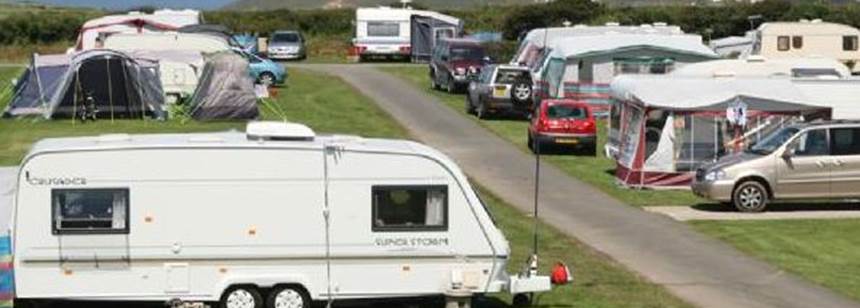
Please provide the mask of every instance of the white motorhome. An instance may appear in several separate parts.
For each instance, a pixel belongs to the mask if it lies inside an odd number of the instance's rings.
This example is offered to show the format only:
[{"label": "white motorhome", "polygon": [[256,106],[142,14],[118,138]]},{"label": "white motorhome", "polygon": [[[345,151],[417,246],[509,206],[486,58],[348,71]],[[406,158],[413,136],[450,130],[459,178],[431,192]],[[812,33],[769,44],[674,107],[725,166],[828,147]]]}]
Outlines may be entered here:
[{"label": "white motorhome", "polygon": [[267,299],[266,307],[308,307],[309,301],[424,296],[459,290],[475,294],[506,291],[520,295],[550,289],[549,277],[533,275],[508,275],[505,269],[510,255],[508,244],[465,176],[453,162],[438,151],[415,142],[339,136],[317,136],[303,124],[251,122],[246,132],[158,135],[120,135],[51,139],[38,141],[20,165],[12,226],[16,296],[21,299],[220,302],[225,307],[259,307]]},{"label": "white motorhome", "polygon": [[415,57],[428,58],[437,39],[457,37],[462,30],[462,21],[457,18],[435,12],[402,8],[379,7],[377,8],[357,8],[356,13],[356,22],[355,37],[353,41],[353,53],[361,58],[374,57],[401,57],[406,58]]}]

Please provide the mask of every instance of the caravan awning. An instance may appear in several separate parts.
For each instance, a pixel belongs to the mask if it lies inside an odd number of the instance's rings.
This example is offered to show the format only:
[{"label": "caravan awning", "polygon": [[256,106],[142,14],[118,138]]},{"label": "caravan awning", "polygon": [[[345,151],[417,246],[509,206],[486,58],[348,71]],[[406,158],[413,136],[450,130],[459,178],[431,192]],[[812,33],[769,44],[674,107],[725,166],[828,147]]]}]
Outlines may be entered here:
[{"label": "caravan awning", "polygon": [[755,105],[756,110],[776,112],[811,110],[827,107],[811,100],[789,79],[741,78],[702,78],[688,77],[678,78],[666,76],[639,76],[626,75],[615,78],[611,84],[611,94],[613,98],[626,101],[634,101],[646,107],[673,110],[706,111],[723,111],[732,103],[741,101],[751,106]]}]

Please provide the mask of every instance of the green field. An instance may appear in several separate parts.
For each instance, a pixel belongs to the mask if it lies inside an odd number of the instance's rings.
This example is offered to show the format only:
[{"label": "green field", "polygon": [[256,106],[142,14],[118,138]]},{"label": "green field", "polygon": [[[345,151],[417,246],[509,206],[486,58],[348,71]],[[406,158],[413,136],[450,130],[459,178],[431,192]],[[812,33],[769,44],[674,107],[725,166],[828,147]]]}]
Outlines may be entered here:
[{"label": "green field", "polygon": [[697,230],[730,243],[740,250],[769,262],[784,270],[797,274],[860,301],[860,225],[860,219],[837,219],[832,220],[745,221],[704,221],[691,223]]},{"label": "green field", "polygon": [[[282,119],[281,114],[285,114],[287,120],[304,123],[321,133],[360,133],[366,136],[395,136],[404,134],[404,130],[390,121],[384,121],[388,116],[367,98],[357,94],[353,88],[334,77],[302,70],[292,69],[288,86],[278,89],[278,96],[270,105],[274,108],[260,107],[264,119]],[[12,165],[17,164],[29,148],[30,144],[41,138],[50,137],[115,133],[155,133],[209,131],[221,131],[231,129],[244,130],[244,122],[231,121],[219,122],[198,122],[126,120],[102,120],[86,123],[63,120],[46,121],[41,119],[3,119],[0,123],[0,148],[4,149],[0,154],[0,165]],[[8,80],[21,69],[0,68],[0,81],[4,86],[9,84]],[[8,99],[3,99],[2,108],[7,104]]]},{"label": "green field", "polygon": [[[580,306],[597,307],[687,307],[687,305],[669,294],[661,287],[650,283],[625,269],[607,257],[554,230],[546,225],[540,224],[540,248],[544,273],[555,261],[564,261],[575,269],[575,285],[561,287],[542,295],[539,302],[542,307]],[[290,75],[289,85],[278,90],[278,98],[274,100],[272,108],[262,107],[265,119],[281,119],[283,114],[291,121],[304,123],[321,132],[354,134],[376,137],[408,138],[406,131],[367,98],[357,93],[355,89],[335,77],[303,70],[293,69]],[[170,121],[166,122],[127,120],[111,122],[107,120],[84,124],[72,124],[70,120],[49,121],[28,119],[20,120],[2,119],[0,123],[0,149],[0,165],[17,164],[34,140],[50,136],[87,135],[109,133],[143,133],[166,132],[214,131],[230,129],[243,129],[244,122],[217,122],[211,123]],[[497,222],[511,243],[512,252],[510,270],[516,273],[524,263],[531,246],[533,220],[483,190],[484,199],[492,210]],[[493,298],[483,301],[483,306],[503,306],[510,298]],[[0,69],[0,80],[7,80],[21,69]]]},{"label": "green field", "polygon": [[[627,204],[638,206],[671,205],[691,205],[705,202],[688,191],[674,191],[634,190],[621,187],[616,184],[614,175],[615,163],[599,153],[597,157],[593,157],[569,155],[547,155],[542,157],[573,177],[588,183]],[[418,87],[437,97],[447,105],[463,115],[472,119],[496,134],[514,144],[523,151],[529,151],[527,147],[527,132],[528,122],[524,120],[508,119],[479,120],[473,116],[466,114],[464,107],[465,103],[465,95],[431,90],[429,86],[429,80],[426,66],[412,66],[408,67],[386,67],[382,69],[413,83]],[[606,140],[605,121],[599,121],[598,152],[601,151]]]}]

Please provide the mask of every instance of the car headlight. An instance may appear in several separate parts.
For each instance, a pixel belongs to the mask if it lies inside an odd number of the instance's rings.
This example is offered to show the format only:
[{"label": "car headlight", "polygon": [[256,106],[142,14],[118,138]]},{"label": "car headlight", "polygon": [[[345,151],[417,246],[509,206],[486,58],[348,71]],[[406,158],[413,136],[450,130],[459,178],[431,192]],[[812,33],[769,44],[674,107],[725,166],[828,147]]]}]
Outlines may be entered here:
[{"label": "car headlight", "polygon": [[455,73],[458,75],[464,75],[466,73],[466,69],[462,67],[458,67],[455,69]]},{"label": "car headlight", "polygon": [[717,169],[719,170],[715,170],[708,172],[705,176],[705,180],[708,181],[715,181],[724,179],[726,177],[726,173],[722,170]]}]

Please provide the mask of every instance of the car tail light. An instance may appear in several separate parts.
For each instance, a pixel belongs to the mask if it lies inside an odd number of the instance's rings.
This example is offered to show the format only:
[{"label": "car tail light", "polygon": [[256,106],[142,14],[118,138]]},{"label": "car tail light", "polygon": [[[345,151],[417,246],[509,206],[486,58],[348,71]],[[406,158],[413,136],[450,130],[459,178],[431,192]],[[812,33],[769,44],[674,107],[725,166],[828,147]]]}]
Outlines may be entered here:
[{"label": "car tail light", "polygon": [[541,117],[538,122],[538,130],[546,130],[549,128],[549,124],[550,124],[548,119]]}]

